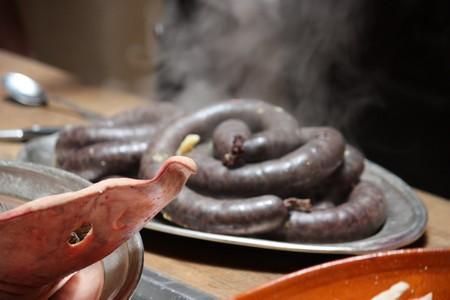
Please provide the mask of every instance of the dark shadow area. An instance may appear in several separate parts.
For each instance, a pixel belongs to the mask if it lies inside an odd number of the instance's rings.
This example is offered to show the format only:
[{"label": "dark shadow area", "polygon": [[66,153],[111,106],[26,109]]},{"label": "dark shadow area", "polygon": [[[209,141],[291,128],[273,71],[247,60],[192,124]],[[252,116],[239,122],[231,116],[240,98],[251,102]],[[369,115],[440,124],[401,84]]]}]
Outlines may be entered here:
[{"label": "dark shadow area", "polygon": [[343,255],[330,255],[292,252],[278,251],[239,246],[212,242],[171,235],[150,230],[141,230],[141,234],[144,244],[145,250],[157,254],[186,261],[243,270],[250,270],[262,272],[272,272],[287,273],[336,259],[347,257]]},{"label": "dark shadow area", "polygon": [[450,175],[450,86],[448,82],[450,74],[450,3],[445,1],[428,1],[416,0],[405,2],[377,1],[373,3],[367,50],[364,57],[368,74],[373,77],[376,92],[379,99],[361,120],[358,141],[368,158],[394,172],[412,186],[446,197],[450,199],[450,187],[448,179]]},{"label": "dark shadow area", "polygon": [[425,234],[421,236],[418,240],[407,246],[404,248],[421,248],[425,247],[426,244],[427,246],[428,238],[426,231]]},{"label": "dark shadow area", "polygon": [[20,19],[20,15],[18,7],[15,1],[4,0],[0,0],[0,49],[6,49],[23,55],[27,55],[30,53],[26,35],[24,30],[23,25]]},{"label": "dark shadow area", "polygon": [[[142,230],[140,233],[144,243],[145,250],[163,256],[191,262],[236,269],[264,272],[290,273],[300,269],[352,256],[346,255],[320,254],[295,252],[279,251],[225,244],[195,239],[172,235],[150,230]],[[426,244],[427,238],[426,233],[415,242],[403,248],[408,249],[422,247]]]}]

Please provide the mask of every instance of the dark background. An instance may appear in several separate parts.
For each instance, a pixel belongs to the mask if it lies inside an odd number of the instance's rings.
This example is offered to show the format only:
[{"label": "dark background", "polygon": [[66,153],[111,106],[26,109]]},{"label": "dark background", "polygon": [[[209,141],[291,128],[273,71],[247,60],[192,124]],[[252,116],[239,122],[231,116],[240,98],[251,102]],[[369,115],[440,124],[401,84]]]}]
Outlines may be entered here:
[{"label": "dark background", "polygon": [[376,82],[383,104],[367,113],[368,121],[363,123],[363,134],[359,138],[363,149],[368,157],[396,173],[413,186],[450,198],[450,1],[376,1],[373,12],[374,16],[371,37],[371,47],[367,59],[378,68],[380,76]]}]

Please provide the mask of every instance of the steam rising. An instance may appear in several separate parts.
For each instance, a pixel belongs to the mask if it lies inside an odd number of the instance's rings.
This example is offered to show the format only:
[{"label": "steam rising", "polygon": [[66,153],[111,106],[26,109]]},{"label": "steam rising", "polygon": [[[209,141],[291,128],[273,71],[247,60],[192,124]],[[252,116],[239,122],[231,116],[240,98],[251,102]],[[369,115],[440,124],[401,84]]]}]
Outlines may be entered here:
[{"label": "steam rising", "polygon": [[161,100],[176,102],[190,111],[211,103],[233,97],[262,99],[281,106],[293,112],[302,125],[332,125],[342,130],[348,135],[371,100],[371,87],[363,75],[361,66],[364,23],[364,1],[350,0],[339,1],[293,0],[232,0],[228,1],[218,0],[178,1],[168,0],[163,24],[164,32],[159,36],[158,69],[158,89]]}]

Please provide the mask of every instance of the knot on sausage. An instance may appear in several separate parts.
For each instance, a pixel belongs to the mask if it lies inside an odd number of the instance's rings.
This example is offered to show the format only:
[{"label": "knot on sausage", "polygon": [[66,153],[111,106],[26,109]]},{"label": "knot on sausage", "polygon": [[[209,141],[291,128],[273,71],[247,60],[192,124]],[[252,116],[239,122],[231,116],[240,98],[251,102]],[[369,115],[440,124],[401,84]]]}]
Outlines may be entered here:
[{"label": "knot on sausage", "polygon": [[90,181],[97,181],[107,176],[122,175],[133,177],[137,176],[140,160],[148,145],[162,129],[182,115],[181,111],[171,104],[160,103],[138,108],[124,112],[110,118],[82,126],[76,126],[66,129],[59,136],[55,148],[55,162],[57,166],[80,176]]},{"label": "knot on sausage", "polygon": [[[149,178],[153,176],[163,158],[174,154],[185,137],[190,134],[200,135],[200,144],[186,155],[194,159],[198,166],[197,174],[191,177],[187,185],[175,200],[163,212],[165,218],[179,225],[193,229],[224,234],[247,235],[269,233],[290,241],[303,242],[336,242],[362,238],[374,233],[385,220],[385,209],[382,193],[370,183],[359,183],[359,177],[363,169],[364,158],[357,150],[346,144],[344,138],[337,130],[327,127],[310,127],[300,128],[296,120],[282,109],[258,100],[232,100],[207,107],[181,118],[159,133],[159,137],[146,150],[141,162],[140,175]],[[296,205],[289,205],[286,198],[308,198],[313,206],[308,211],[296,209]]]}]

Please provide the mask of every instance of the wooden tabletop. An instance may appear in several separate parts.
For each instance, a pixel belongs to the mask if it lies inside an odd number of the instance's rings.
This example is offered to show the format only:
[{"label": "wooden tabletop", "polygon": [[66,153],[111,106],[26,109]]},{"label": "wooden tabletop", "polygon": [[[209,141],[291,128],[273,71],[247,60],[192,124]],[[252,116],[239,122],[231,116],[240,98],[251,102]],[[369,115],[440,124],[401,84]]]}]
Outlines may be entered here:
[{"label": "wooden tabletop", "polygon": [[[234,295],[277,278],[283,275],[301,268],[343,257],[336,255],[327,255],[284,252],[215,243],[169,235],[144,229],[141,233],[145,247],[145,262],[146,266],[160,273],[181,281],[221,299],[228,299]],[[110,115],[134,107],[148,104],[149,100],[115,90],[82,85],[70,75],[58,69],[21,57],[0,50],[0,74],[11,71],[23,72],[35,78],[46,88],[49,93],[69,99],[89,109],[106,115]],[[63,107],[53,104],[45,108],[30,108],[21,106],[5,100],[5,91],[0,86],[0,129],[23,127],[35,124],[46,125],[58,125],[80,123],[84,121]],[[419,197],[423,200],[429,211],[429,221],[425,235],[409,247],[450,247],[450,202],[439,197],[417,190]],[[14,159],[22,145],[18,143],[0,143],[0,159]]]}]

